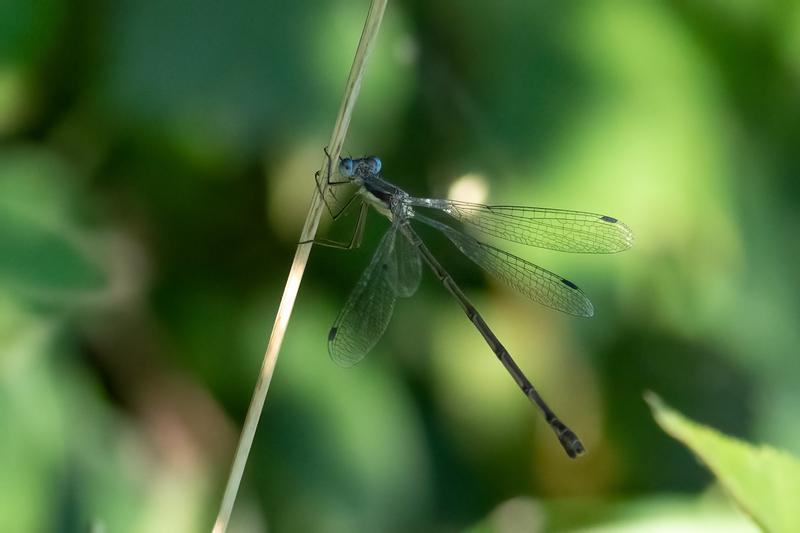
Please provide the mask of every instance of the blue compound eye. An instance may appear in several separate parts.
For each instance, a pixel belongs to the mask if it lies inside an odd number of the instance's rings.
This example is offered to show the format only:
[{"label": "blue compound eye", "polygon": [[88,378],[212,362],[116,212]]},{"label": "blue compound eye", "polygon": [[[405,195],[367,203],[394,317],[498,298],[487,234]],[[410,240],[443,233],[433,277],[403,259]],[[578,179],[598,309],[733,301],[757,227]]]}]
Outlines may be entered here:
[{"label": "blue compound eye", "polygon": [[373,156],[368,159],[370,166],[371,173],[376,174],[380,172],[382,164],[381,161],[378,157]]},{"label": "blue compound eye", "polygon": [[349,158],[346,158],[341,160],[339,171],[342,176],[347,177],[352,177],[354,169],[354,164],[353,160]]}]

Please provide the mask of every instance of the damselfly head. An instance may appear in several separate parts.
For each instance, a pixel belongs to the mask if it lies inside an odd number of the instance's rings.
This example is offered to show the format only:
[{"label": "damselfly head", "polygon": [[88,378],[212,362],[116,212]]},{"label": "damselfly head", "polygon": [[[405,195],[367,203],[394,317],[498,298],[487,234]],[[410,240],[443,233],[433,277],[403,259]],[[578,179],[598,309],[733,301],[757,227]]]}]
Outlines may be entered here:
[{"label": "damselfly head", "polygon": [[354,160],[350,158],[345,158],[341,160],[339,167],[340,174],[345,177],[353,177],[362,178],[377,175],[381,169],[381,161],[378,157],[370,156]]}]

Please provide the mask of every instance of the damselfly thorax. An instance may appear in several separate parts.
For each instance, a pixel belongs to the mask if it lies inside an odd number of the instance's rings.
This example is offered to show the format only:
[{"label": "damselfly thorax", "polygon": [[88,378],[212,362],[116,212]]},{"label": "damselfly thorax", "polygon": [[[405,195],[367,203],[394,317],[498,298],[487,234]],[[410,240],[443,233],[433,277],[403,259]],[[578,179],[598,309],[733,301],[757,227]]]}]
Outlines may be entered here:
[{"label": "damselfly thorax", "polygon": [[355,160],[344,158],[340,164],[340,173],[344,176],[350,178],[353,183],[359,187],[358,193],[373,207],[379,212],[391,220],[409,218],[413,216],[413,208],[408,202],[410,195],[395,185],[381,178],[379,174],[381,167],[381,162],[379,158],[373,156]]}]

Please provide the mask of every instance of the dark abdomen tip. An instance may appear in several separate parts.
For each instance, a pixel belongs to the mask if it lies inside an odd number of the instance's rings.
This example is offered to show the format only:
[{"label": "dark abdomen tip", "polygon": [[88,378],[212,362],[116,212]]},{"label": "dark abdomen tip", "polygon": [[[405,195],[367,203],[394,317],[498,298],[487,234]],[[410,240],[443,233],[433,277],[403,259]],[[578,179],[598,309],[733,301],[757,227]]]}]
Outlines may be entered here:
[{"label": "dark abdomen tip", "polygon": [[574,459],[581,456],[585,453],[585,449],[580,440],[572,431],[567,429],[559,438],[562,446],[570,458]]}]

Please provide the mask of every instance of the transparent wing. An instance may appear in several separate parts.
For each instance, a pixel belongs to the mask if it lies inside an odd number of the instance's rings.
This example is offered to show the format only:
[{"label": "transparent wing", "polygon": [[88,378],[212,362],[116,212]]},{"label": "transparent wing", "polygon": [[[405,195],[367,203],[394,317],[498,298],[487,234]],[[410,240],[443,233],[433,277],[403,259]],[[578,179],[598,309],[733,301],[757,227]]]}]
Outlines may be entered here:
[{"label": "transparent wing", "polygon": [[370,263],[350,295],[344,307],[331,328],[328,338],[328,348],[331,358],[340,366],[350,367],[361,361],[374,346],[386,330],[393,311],[398,283],[397,260],[395,254],[395,245],[398,227],[392,226],[383,237]]},{"label": "transparent wing", "polygon": [[490,206],[450,200],[438,199],[411,198],[408,202],[415,206],[432,208],[440,210],[457,220],[487,235],[522,244],[560,251],[582,253],[613,253],[625,250],[631,247],[634,239],[633,234],[629,227],[613,217],[591,213],[557,209],[517,206]]},{"label": "transparent wing", "polygon": [[417,213],[414,218],[437,229],[446,235],[460,251],[481,267],[529,298],[541,304],[576,316],[589,317],[593,315],[593,306],[584,293],[572,282],[523,259],[477,240],[454,229],[447,225]]},{"label": "transparent wing", "polygon": [[406,236],[400,232],[395,239],[395,255],[397,263],[397,269],[396,284],[394,288],[396,296],[401,297],[410,297],[416,292],[419,286],[421,278],[421,265],[419,253]]}]

